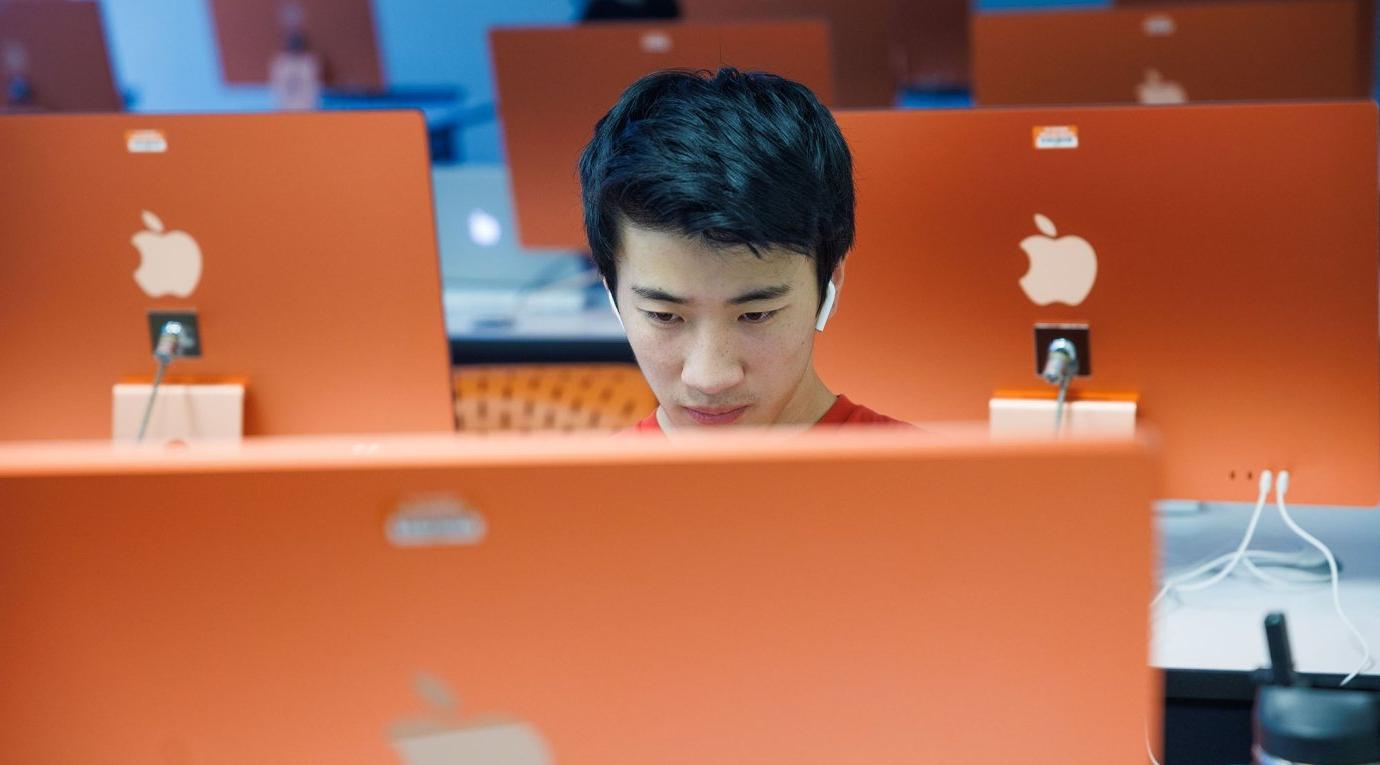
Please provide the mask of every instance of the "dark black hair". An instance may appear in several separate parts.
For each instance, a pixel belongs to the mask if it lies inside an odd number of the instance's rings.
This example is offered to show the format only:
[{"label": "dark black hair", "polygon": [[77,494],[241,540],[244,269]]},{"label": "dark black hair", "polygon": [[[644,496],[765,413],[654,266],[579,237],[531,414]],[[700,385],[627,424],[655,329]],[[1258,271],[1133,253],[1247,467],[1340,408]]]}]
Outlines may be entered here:
[{"label": "dark black hair", "polygon": [[615,285],[620,219],[648,228],[702,238],[713,246],[745,245],[755,253],[775,247],[814,258],[821,301],[829,278],[851,247],[854,235],[854,196],[851,155],[834,118],[807,87],[778,76],[724,68],[716,72],[665,71],[646,76],[631,85],[598,124],[579,161],[586,233],[594,262],[612,289]]}]

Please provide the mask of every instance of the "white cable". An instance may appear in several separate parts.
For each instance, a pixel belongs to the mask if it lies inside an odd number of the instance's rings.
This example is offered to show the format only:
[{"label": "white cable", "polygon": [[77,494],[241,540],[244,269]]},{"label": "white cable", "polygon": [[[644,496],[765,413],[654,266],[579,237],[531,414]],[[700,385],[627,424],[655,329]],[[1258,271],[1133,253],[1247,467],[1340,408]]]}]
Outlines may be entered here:
[{"label": "white cable", "polygon": [[[1330,576],[1324,573],[1311,575],[1307,578],[1280,578],[1263,570],[1260,566],[1282,567],[1307,574],[1309,569],[1308,560],[1303,554],[1255,550],[1249,550],[1241,560],[1240,565],[1262,581],[1271,585],[1296,589],[1330,582]],[[1235,552],[1220,555],[1200,564],[1195,565],[1189,570],[1169,578],[1176,582],[1190,580],[1210,573],[1227,563],[1235,557]]]},{"label": "white cable", "polygon": [[1061,378],[1058,389],[1056,401],[1055,422],[1055,427],[1054,429],[1056,437],[1062,435],[1063,422],[1067,405],[1066,401],[1068,388],[1071,380],[1071,376],[1066,375]]},{"label": "white cable", "polygon": [[[1262,582],[1279,587],[1296,588],[1327,583],[1332,579],[1325,573],[1312,574],[1307,570],[1318,565],[1325,565],[1325,559],[1320,560],[1316,565],[1309,565],[1310,557],[1305,551],[1285,552],[1248,549],[1239,559],[1239,564]],[[1188,571],[1169,577],[1166,581],[1171,591],[1176,589],[1190,591],[1202,590],[1216,583],[1207,581],[1184,585],[1179,584],[1210,574],[1236,558],[1236,552],[1221,555],[1194,566]],[[1283,578],[1264,570],[1261,566],[1280,567],[1299,571],[1304,577]],[[1157,604],[1168,592],[1163,591],[1151,604]],[[1263,503],[1259,503],[1258,513],[1263,513]],[[1253,521],[1258,522],[1258,516],[1253,513]]]},{"label": "white cable", "polygon": [[[1305,577],[1295,578],[1281,578],[1269,573],[1257,565],[1256,561],[1267,561],[1275,555],[1282,556],[1286,554],[1273,554],[1265,551],[1250,551],[1242,561],[1242,565],[1257,578],[1270,585],[1287,588],[1294,588],[1307,587],[1330,582],[1330,576],[1326,574],[1310,574],[1304,570]],[[1289,567],[1289,570],[1298,570],[1298,567]],[[1280,564],[1288,567],[1288,564]]]},{"label": "white cable", "polygon": [[156,370],[148,399],[141,419],[141,423],[136,438],[136,443],[142,443],[145,437],[160,387],[168,362],[159,357],[156,362]]},{"label": "white cable", "polygon": [[[1267,500],[1272,482],[1272,473],[1267,470],[1261,473],[1259,483],[1259,493],[1245,534],[1234,552],[1218,556],[1183,573],[1169,577],[1151,603],[1151,609],[1171,592],[1177,590],[1201,590],[1211,586],[1228,576],[1237,565],[1244,561],[1249,570],[1258,571],[1251,562],[1246,552],[1252,540]],[[1162,765],[1153,752],[1147,724],[1145,734],[1146,752],[1151,765]],[[1222,568],[1209,579],[1189,585],[1185,583],[1211,572],[1220,567]],[[1288,556],[1281,553],[1268,553],[1261,556]]]},{"label": "white cable", "polygon": [[1294,520],[1287,509],[1285,498],[1289,483],[1289,471],[1281,471],[1276,490],[1276,500],[1277,508],[1286,525],[1298,536],[1320,551],[1327,560],[1330,575],[1333,604],[1339,618],[1362,648],[1363,657],[1359,665],[1341,681],[1341,685],[1347,684],[1372,664],[1371,652],[1368,642],[1344,612],[1340,599],[1340,578],[1335,558],[1331,550],[1319,540],[1300,527]]},{"label": "white cable", "polygon": [[1152,608],[1172,591],[1199,591],[1215,585],[1231,573],[1243,558],[1252,540],[1269,494],[1273,477],[1269,470],[1263,470],[1260,475],[1258,498],[1246,531],[1236,550],[1230,557],[1226,566],[1208,579],[1198,582],[1189,582],[1219,565],[1216,560],[1187,573],[1169,578],[1150,604]]},{"label": "white cable", "polygon": [[184,327],[180,321],[168,321],[163,327],[156,341],[153,355],[157,365],[149,397],[141,421],[135,443],[141,443],[145,437],[146,433],[165,371],[173,359],[181,354],[184,335]]}]

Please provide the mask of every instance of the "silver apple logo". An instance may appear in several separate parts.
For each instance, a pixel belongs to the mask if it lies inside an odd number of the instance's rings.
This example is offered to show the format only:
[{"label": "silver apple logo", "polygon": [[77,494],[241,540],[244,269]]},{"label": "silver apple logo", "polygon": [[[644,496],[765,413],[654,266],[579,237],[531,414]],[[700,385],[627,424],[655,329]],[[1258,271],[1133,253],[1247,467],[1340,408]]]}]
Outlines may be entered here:
[{"label": "silver apple logo", "polygon": [[134,275],[135,281],[149,297],[160,297],[166,295],[185,298],[197,288],[202,272],[202,253],[196,241],[184,231],[167,232],[161,219],[152,212],[143,211],[142,216],[146,229],[135,234],[131,240],[142,260]]},{"label": "silver apple logo", "polygon": [[1020,286],[1031,301],[1040,306],[1058,302],[1074,306],[1081,304],[1090,292],[1096,279],[1098,267],[1096,253],[1087,240],[1077,236],[1057,237],[1057,230],[1053,222],[1044,215],[1036,214],[1034,218],[1037,228],[1045,235],[1025,237],[1019,245],[1029,257],[1030,265],[1028,272],[1020,279]]}]

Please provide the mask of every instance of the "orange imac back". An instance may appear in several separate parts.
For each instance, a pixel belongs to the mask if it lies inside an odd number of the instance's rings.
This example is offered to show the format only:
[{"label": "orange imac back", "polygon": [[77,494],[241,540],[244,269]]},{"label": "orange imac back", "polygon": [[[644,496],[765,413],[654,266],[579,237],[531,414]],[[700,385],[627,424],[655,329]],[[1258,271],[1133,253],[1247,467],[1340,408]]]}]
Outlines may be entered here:
[{"label": "orange imac back", "polygon": [[860,113],[838,115],[856,161],[858,239],[848,262],[840,311],[816,344],[818,368],[830,386],[893,416],[916,420],[985,418],[994,392],[1054,396],[1037,372],[1035,323],[1086,323],[1090,342],[1084,372],[1072,385],[1073,396],[1139,398],[1139,415],[1164,437],[1164,497],[1248,501],[1256,496],[1254,474],[1264,467],[1293,471],[1292,497],[1300,502],[1373,506],[1380,498],[1380,374],[1377,370],[1377,115],[1374,103]]},{"label": "orange imac back", "polygon": [[982,105],[1113,103],[1169,104],[1194,101],[1367,98],[1370,94],[1374,46],[1371,7],[1367,0],[1273,0],[1030,12],[977,14],[972,27],[974,100]]},{"label": "orange imac back", "polygon": [[383,69],[376,41],[371,1],[365,0],[211,0],[211,8],[216,29],[223,79],[232,84],[267,83],[271,59],[285,46],[285,14],[294,6],[300,11],[302,28],[309,48],[322,58],[324,83],[336,89],[378,90],[385,85]]},{"label": "orange imac back", "polygon": [[1138,445],[993,446],[955,437],[939,444],[913,434],[864,433],[768,440],[727,436],[674,445],[663,439],[450,439],[427,446],[383,440],[365,455],[348,439],[182,459],[47,454],[69,465],[14,467],[13,450],[0,450],[0,653],[6,672],[0,688],[0,760],[28,765],[184,763],[313,763],[567,765],[751,763],[1131,763],[1143,759],[1154,685],[1147,661],[1153,463]]},{"label": "orange imac back", "polygon": [[168,378],[242,378],[247,384],[244,427],[247,434],[449,430],[453,426],[447,338],[444,331],[424,126],[417,113],[336,113],[304,115],[143,116],[15,116],[0,118],[5,181],[0,189],[0,368],[0,440],[110,437],[112,385],[126,377],[152,377],[149,310],[198,312],[202,357],[174,360]]},{"label": "orange imac back", "polygon": [[[109,62],[104,29],[98,3],[83,1],[64,2],[12,0],[0,3],[0,110],[71,111],[120,111],[123,105],[115,85]],[[19,81],[26,85],[27,98],[12,101]]]},{"label": "orange imac back", "polygon": [[723,66],[772,72],[809,86],[826,105],[833,100],[827,26],[818,21],[725,24],[670,23],[666,24],[614,23],[559,27],[491,29],[490,38],[506,153],[510,169],[519,237],[524,248],[586,249],[577,167],[579,154],[593,134],[594,126],[630,84],[644,75],[663,69],[716,69]]}]

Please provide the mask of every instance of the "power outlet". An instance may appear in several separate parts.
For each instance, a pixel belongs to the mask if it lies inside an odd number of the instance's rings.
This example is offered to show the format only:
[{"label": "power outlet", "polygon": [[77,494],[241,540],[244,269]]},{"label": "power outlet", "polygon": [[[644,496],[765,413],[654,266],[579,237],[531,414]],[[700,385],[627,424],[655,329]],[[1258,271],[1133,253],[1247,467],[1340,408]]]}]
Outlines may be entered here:
[{"label": "power outlet", "polygon": [[148,311],[148,323],[152,353],[156,350],[157,344],[165,326],[170,322],[176,321],[181,323],[183,329],[178,358],[201,358],[203,349],[197,314],[195,311]]},{"label": "power outlet", "polygon": [[1089,377],[1092,373],[1092,359],[1090,347],[1090,335],[1089,324],[1058,323],[1036,323],[1034,328],[1035,373],[1038,377],[1043,372],[1051,343],[1057,339],[1063,338],[1072,343],[1078,355],[1078,364],[1077,377]]}]

